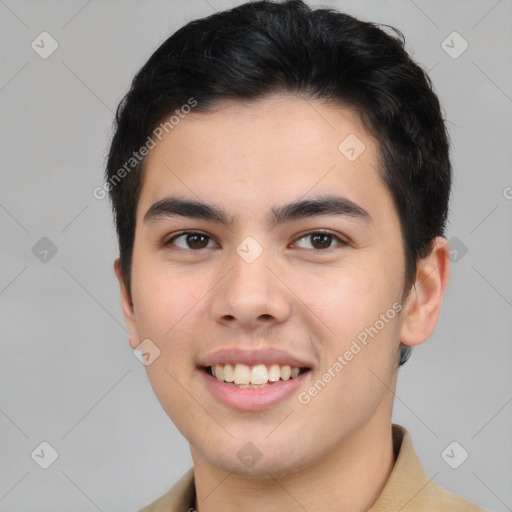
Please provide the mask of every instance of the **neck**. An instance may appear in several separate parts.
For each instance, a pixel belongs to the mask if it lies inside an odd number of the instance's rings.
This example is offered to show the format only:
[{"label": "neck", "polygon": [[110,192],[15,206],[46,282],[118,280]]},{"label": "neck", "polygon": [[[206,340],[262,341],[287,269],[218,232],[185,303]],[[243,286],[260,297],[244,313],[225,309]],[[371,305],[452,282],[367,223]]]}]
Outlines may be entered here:
[{"label": "neck", "polygon": [[329,456],[301,471],[277,478],[269,474],[269,479],[253,480],[241,477],[233,473],[228,473],[210,465],[205,461],[194,457],[194,473],[196,492],[196,502],[195,507],[198,512],[237,512],[241,510],[248,512],[288,512],[306,510],[310,512],[363,512],[368,510],[377,500],[391,473],[395,460],[390,421],[386,424],[371,422],[331,451]]}]

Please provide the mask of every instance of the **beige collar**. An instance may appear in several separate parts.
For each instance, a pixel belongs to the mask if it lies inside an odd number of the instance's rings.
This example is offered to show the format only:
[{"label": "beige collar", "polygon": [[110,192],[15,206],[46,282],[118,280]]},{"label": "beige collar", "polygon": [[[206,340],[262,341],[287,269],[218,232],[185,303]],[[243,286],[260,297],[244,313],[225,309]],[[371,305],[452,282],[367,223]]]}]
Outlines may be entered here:
[{"label": "beige collar", "polygon": [[[406,429],[399,425],[393,424],[392,429],[394,449],[398,454],[392,471],[379,497],[368,512],[437,512],[441,511],[460,512],[485,512],[485,510],[462,498],[454,495],[440,487],[434,480],[426,475],[415,451],[409,434]],[[166,494],[138,512],[193,512],[195,500],[195,492],[193,468],[190,468],[174,486]]]}]

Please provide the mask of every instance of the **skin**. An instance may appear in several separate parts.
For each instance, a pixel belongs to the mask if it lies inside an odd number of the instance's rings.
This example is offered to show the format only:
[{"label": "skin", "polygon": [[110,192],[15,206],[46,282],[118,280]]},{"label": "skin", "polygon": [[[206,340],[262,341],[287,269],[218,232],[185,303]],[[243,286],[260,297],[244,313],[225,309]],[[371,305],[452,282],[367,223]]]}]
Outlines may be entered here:
[{"label": "skin", "polygon": [[[145,369],[160,404],[189,442],[195,470],[196,507],[200,512],[227,511],[367,511],[376,500],[390,475],[395,459],[391,434],[391,417],[400,342],[411,347],[427,341],[435,327],[449,275],[449,249],[445,238],[435,238],[430,256],[418,262],[416,282],[401,311],[307,404],[301,404],[295,394],[263,412],[242,412],[223,405],[207,390],[197,368],[198,359],[222,347],[258,348],[272,345],[308,361],[313,366],[300,390],[307,390],[350,346],[357,335],[403,298],[405,260],[399,219],[390,194],[380,176],[377,143],[364,128],[356,112],[293,96],[278,95],[249,103],[223,102],[214,113],[190,113],[147,156],[144,181],[138,205],[133,259],[131,299],[122,279],[119,259],[113,265],[120,284],[123,312],[130,331],[132,349],[148,337],[159,348],[160,356]],[[271,207],[317,195],[334,193],[345,196],[369,212],[372,221],[333,215],[304,218],[270,228],[266,219]],[[214,203],[236,217],[232,229],[211,221],[173,217],[147,223],[142,219],[151,205],[171,194]],[[355,134],[367,147],[352,163],[337,148],[348,134]],[[251,265],[240,257],[235,248],[248,236],[253,236],[264,250]],[[236,453],[250,440],[263,456],[252,468],[242,465]],[[209,237],[201,244],[187,244],[185,236],[165,246],[171,236],[183,230],[199,231]],[[334,238],[320,241],[328,250],[305,233],[320,229],[329,230],[347,243],[342,245]]]}]

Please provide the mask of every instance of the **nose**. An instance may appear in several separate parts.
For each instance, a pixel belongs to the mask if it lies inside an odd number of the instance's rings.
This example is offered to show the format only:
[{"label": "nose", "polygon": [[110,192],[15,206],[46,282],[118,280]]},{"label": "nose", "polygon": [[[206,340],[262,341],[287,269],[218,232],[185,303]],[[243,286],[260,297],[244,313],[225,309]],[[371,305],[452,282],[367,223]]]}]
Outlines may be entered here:
[{"label": "nose", "polygon": [[230,270],[221,281],[217,287],[212,304],[212,314],[216,321],[227,326],[231,326],[248,331],[260,328],[268,328],[275,324],[283,323],[290,316],[291,308],[290,298],[291,293],[279,277],[279,272],[272,267],[277,267],[265,251],[253,262],[247,262],[235,252],[228,262]]}]

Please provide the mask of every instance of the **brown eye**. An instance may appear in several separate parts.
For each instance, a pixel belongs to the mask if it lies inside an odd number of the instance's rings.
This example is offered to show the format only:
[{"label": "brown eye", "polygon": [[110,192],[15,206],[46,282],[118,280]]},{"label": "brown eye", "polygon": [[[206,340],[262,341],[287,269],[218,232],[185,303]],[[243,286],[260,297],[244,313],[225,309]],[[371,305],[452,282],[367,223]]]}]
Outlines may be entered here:
[{"label": "brown eye", "polygon": [[[318,231],[316,232],[312,232],[302,236],[299,240],[305,240],[309,239],[311,242],[312,249],[327,250],[333,248],[332,244],[333,240],[337,241],[339,243],[336,245],[348,245],[341,238],[334,234],[328,232]],[[310,249],[311,247],[304,247],[302,248]]]},{"label": "brown eye", "polygon": [[[186,235],[186,242],[189,246],[190,247],[194,249],[201,249],[206,247],[208,238],[204,235],[200,234],[188,234],[190,235]],[[206,240],[206,245],[205,243]]]},{"label": "brown eye", "polygon": [[[187,249],[198,250],[206,248],[211,238],[208,236],[198,232],[186,232],[175,236],[168,240],[165,244],[166,246],[171,245],[175,245],[181,249]],[[180,243],[176,243],[179,239]]]},{"label": "brown eye", "polygon": [[309,235],[311,236],[311,238],[312,244],[317,248],[319,248],[324,249],[329,247],[332,241],[332,236],[320,233],[320,234]]}]

